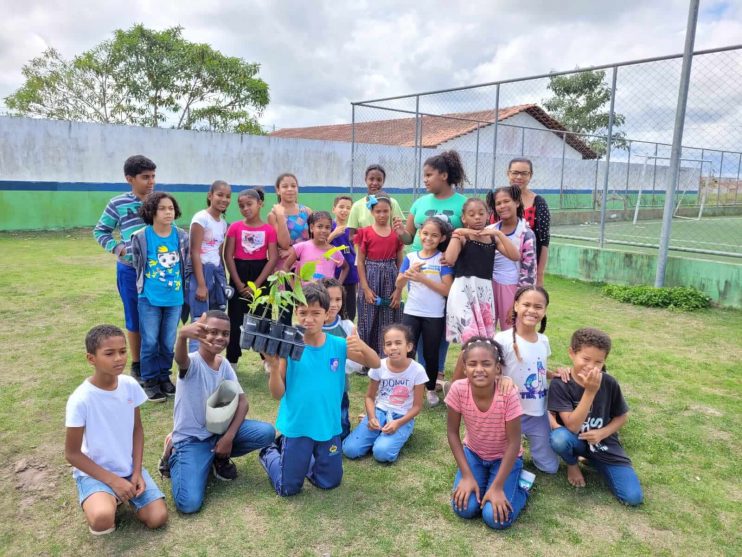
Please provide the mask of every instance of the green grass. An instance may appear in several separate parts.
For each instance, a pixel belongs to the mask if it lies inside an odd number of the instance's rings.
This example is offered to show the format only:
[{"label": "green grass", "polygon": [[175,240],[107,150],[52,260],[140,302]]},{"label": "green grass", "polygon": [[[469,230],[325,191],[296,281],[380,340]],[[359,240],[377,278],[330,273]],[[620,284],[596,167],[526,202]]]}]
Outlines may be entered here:
[{"label": "green grass", "polygon": [[[587,471],[588,488],[578,491],[567,485],[563,466],[556,478],[538,474],[535,491],[519,521],[508,532],[491,532],[480,520],[464,521],[454,517],[448,502],[455,466],[445,438],[445,409],[423,410],[414,433],[396,465],[380,465],[368,459],[345,463],[345,476],[339,489],[324,492],[309,486],[297,497],[281,500],[273,491],[254,453],[237,460],[240,477],[232,484],[210,482],[202,512],[186,517],[174,511],[168,483],[158,479],[172,513],[168,526],[157,532],[146,531],[127,510],[120,514],[118,532],[101,540],[89,536],[78,504],[70,471],[63,458],[64,412],[67,397],[89,373],[83,349],[84,334],[91,325],[103,322],[121,323],[121,306],[116,293],[113,259],[99,249],[87,232],[68,233],[0,234],[0,457],[1,461],[0,554],[15,555],[488,555],[505,552],[510,555],[739,555],[742,550],[740,531],[741,388],[739,371],[742,312],[715,309],[685,314],[625,305],[605,298],[595,286],[547,277],[551,298],[548,333],[553,350],[552,365],[565,363],[568,337],[575,328],[591,324],[611,333],[615,346],[607,365],[620,382],[633,412],[621,436],[645,489],[646,503],[636,510],[620,506],[595,474]],[[241,361],[238,374],[251,402],[250,417],[273,421],[278,404],[268,395],[267,382],[254,354]],[[154,474],[163,438],[172,425],[172,403],[142,407],[145,435],[145,466]],[[351,416],[361,411],[366,379],[352,378]],[[14,467],[23,458],[31,464],[29,470],[17,474]]]}]

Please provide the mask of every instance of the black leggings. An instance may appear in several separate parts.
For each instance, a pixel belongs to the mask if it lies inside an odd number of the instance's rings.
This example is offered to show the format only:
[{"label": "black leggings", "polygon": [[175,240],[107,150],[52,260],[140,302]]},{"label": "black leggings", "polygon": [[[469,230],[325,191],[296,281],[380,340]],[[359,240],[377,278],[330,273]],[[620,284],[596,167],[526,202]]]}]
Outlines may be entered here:
[{"label": "black leggings", "polygon": [[356,299],[357,293],[357,284],[347,284],[343,286],[345,293],[345,303],[344,307],[346,318],[352,321],[355,321],[357,310],[357,303]]},{"label": "black leggings", "polygon": [[[248,311],[248,302],[241,298],[241,294],[236,291],[228,303],[228,314],[230,318],[230,338],[227,350],[227,360],[231,363],[237,363],[242,353],[240,345],[240,340],[241,332],[240,327],[243,323],[244,316]],[[254,281],[258,278],[267,262],[267,260],[249,260],[235,259],[235,264],[241,282]],[[235,288],[235,284],[230,276],[230,285]],[[261,314],[263,310],[259,309],[256,313]]]},{"label": "black leggings", "polygon": [[411,315],[405,313],[402,317],[402,323],[411,329],[412,333],[412,338],[415,346],[414,351],[415,351],[421,335],[423,342],[423,353],[428,381],[426,385],[427,390],[431,391],[435,390],[439,367],[439,344],[445,328],[445,318],[422,317]]}]

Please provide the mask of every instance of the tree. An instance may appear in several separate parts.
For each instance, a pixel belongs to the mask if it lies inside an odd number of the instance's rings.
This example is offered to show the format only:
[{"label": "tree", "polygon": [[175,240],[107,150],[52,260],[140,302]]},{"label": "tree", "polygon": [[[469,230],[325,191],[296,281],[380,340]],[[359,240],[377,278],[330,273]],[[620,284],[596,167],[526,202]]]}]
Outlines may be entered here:
[{"label": "tree", "polygon": [[[611,89],[605,81],[605,71],[582,71],[575,74],[551,76],[547,88],[553,93],[553,97],[543,102],[545,109],[564,125],[567,130],[574,132],[607,136],[610,113],[606,106],[611,101]],[[614,112],[612,136],[612,147],[626,148],[625,134],[617,129],[625,123],[625,116]],[[606,137],[581,137],[584,142],[601,157],[606,153]]]},{"label": "tree", "polygon": [[63,59],[59,52],[51,48],[24,66],[22,72],[26,80],[23,86],[4,100],[13,115],[32,116],[56,119],[124,124],[258,134],[263,133],[257,119],[269,102],[268,85],[257,76],[260,65],[224,55],[206,44],[193,43],[183,39],[181,26],[159,31],[150,30],[139,24],[126,31],[116,30],[112,40],[108,40],[68,61]]}]

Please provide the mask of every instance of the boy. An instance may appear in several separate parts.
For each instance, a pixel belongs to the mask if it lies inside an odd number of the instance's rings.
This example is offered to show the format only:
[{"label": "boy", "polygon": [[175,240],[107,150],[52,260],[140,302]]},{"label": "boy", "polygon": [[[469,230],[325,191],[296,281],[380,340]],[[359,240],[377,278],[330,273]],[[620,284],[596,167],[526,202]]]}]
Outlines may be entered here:
[{"label": "boy", "polygon": [[[175,350],[175,359],[180,371],[174,404],[174,426],[172,436],[172,453],[169,458],[169,464],[173,498],[177,509],[184,513],[194,513],[201,509],[210,470],[217,479],[231,481],[237,477],[237,469],[229,457],[244,455],[253,450],[264,448],[273,442],[276,434],[273,426],[265,422],[245,419],[248,409],[248,402],[241,387],[236,411],[226,432],[221,436],[210,433],[206,427],[206,403],[209,396],[217,390],[222,381],[231,380],[239,385],[237,377],[229,362],[221,354],[229,344],[230,330],[230,321],[227,314],[219,310],[211,310],[202,314],[198,321],[182,327],[178,335]],[[199,351],[188,354],[188,339],[199,340]]]},{"label": "boy", "polygon": [[345,385],[345,365],[346,357],[371,368],[377,368],[381,365],[378,355],[360,340],[356,332],[346,339],[325,333],[322,329],[330,304],[329,296],[325,288],[317,284],[309,284],[304,287],[305,304],[297,304],[295,311],[299,324],[305,328],[304,339],[306,347],[299,361],[264,355],[270,372],[269,387],[272,396],[280,402],[276,426],[283,434],[276,442],[260,452],[260,460],[279,496],[295,495],[301,491],[306,476],[318,488],[331,489],[339,485],[343,475],[340,408]]},{"label": "boy", "polygon": [[608,335],[597,329],[585,328],[576,331],[572,336],[569,352],[573,365],[570,382],[555,381],[550,384],[548,399],[548,410],[556,414],[557,423],[561,426],[552,431],[550,437],[551,448],[567,463],[567,477],[570,484],[576,487],[585,487],[585,481],[579,466],[578,457],[584,457],[606,480],[613,494],[624,504],[635,506],[643,502],[643,494],[640,484],[629,458],[620,444],[617,432],[627,421],[628,409],[617,380],[604,371],[604,364],[611,348],[611,341]]},{"label": "boy", "polygon": [[[154,190],[156,163],[141,155],[128,157],[124,164],[124,177],[131,187],[131,191],[112,198],[106,206],[93,231],[94,238],[106,250],[117,256],[117,287],[124,307],[125,323],[132,352],[131,375],[139,381],[140,375],[140,345],[138,303],[138,297],[136,285],[136,273],[132,265],[131,244],[130,239],[132,234],[146,225],[137,212],[144,198]],[[120,240],[116,241],[113,234],[118,227]]]},{"label": "boy", "polygon": [[[347,226],[352,203],[352,199],[349,195],[341,194],[334,199],[332,212],[336,219],[328,240],[335,247],[346,246],[342,253],[349,266],[349,270],[342,285],[345,292],[346,303],[344,308],[347,319],[354,321],[356,317],[356,293],[359,280],[356,263],[356,252],[350,237],[350,230]],[[335,270],[335,279],[340,276],[341,268]]]},{"label": "boy", "polygon": [[135,508],[138,519],[149,528],[158,528],[166,523],[168,517],[163,495],[142,464],[143,452],[143,430],[138,407],[146,401],[146,395],[135,380],[122,374],[127,361],[126,339],[122,330],[112,325],[99,325],[89,331],[85,340],[88,363],[94,368],[94,373],[75,390],[68,400],[66,410],[65,458],[72,465],[80,502],[92,534],[101,535],[115,531],[115,516],[118,503],[128,502]]}]

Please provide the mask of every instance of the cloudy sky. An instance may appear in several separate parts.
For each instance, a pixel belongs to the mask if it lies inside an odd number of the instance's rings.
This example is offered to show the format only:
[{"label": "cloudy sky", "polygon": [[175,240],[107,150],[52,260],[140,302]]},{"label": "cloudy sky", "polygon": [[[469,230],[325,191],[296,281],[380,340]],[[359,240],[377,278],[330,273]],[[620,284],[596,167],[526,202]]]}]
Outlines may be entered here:
[{"label": "cloudy sky", "polygon": [[[422,0],[411,2],[380,0],[347,3],[324,0],[130,0],[126,3],[101,0],[94,7],[84,0],[0,0],[0,99],[22,85],[21,66],[51,45],[68,58],[110,37],[113,30],[140,23],[159,29],[182,24],[186,39],[209,43],[224,53],[262,64],[260,75],[270,85],[271,103],[260,120],[265,126],[278,128],[351,121],[351,101],[445,88],[632,59],[682,52],[689,0],[625,0],[621,2],[584,0],[470,0],[464,1]],[[697,50],[742,43],[742,0],[723,1],[702,0],[696,46]]]}]

